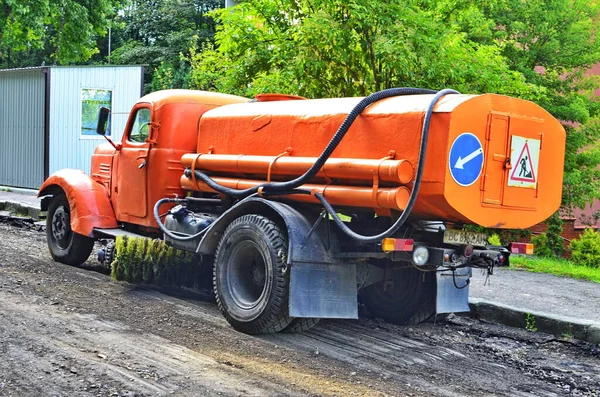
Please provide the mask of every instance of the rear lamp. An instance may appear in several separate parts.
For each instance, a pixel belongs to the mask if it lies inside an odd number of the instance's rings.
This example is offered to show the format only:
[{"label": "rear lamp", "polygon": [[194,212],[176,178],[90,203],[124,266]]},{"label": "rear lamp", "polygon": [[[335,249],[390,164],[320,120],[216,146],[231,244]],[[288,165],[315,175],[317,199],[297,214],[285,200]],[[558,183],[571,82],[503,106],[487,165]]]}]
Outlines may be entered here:
[{"label": "rear lamp", "polygon": [[382,250],[387,253],[387,252],[408,251],[413,251],[414,239],[402,239],[390,238],[386,238],[382,240]]},{"label": "rear lamp", "polygon": [[530,243],[529,243],[527,244],[526,245],[526,252],[524,252],[528,255],[533,255],[534,251],[534,245]]},{"label": "rear lamp", "polygon": [[534,245],[530,243],[524,243],[514,242],[510,245],[511,249],[511,253],[516,254],[521,254],[532,255],[534,252]]},{"label": "rear lamp", "polygon": [[414,264],[418,266],[422,266],[426,265],[429,259],[429,251],[426,247],[422,246],[419,246],[414,248],[412,256],[412,260]]}]

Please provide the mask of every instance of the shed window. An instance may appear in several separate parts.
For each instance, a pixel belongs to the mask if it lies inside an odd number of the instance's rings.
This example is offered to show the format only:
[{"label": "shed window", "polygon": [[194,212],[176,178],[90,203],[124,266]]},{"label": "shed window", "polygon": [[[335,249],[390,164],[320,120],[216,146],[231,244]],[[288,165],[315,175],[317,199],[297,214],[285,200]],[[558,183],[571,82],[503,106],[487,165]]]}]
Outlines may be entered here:
[{"label": "shed window", "polygon": [[[81,127],[81,136],[96,136],[96,129],[99,111],[101,107],[107,107],[108,109],[112,109],[112,91],[99,89],[82,89],[81,92],[82,110]],[[110,117],[109,119],[106,134],[106,136],[111,136],[111,128]]]}]

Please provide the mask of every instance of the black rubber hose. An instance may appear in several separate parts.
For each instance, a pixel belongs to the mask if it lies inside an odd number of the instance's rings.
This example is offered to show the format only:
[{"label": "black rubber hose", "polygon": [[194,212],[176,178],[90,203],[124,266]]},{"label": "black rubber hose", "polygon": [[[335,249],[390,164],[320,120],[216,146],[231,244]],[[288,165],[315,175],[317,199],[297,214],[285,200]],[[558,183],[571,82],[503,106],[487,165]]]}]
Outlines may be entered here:
[{"label": "black rubber hose", "polygon": [[[324,150],[311,167],[302,175],[292,180],[283,182],[274,182],[261,184],[254,187],[242,190],[234,189],[223,186],[214,181],[207,175],[199,171],[195,171],[195,178],[203,182],[216,191],[223,194],[236,198],[243,198],[257,192],[262,186],[263,190],[263,194],[275,194],[275,192],[292,190],[304,184],[317,174],[339,144],[357,117],[370,105],[378,101],[391,97],[409,95],[436,94],[435,90],[415,88],[391,88],[374,93],[364,98],[352,109],[338,129]],[[186,177],[191,178],[191,169],[186,169],[184,173]]]},{"label": "black rubber hose", "polygon": [[346,234],[350,237],[362,243],[367,243],[378,242],[382,239],[388,237],[397,231],[407,220],[415,204],[420,187],[422,179],[427,147],[429,128],[434,107],[442,96],[449,94],[458,94],[456,90],[445,89],[438,92],[432,100],[426,111],[422,128],[420,148],[418,162],[416,168],[416,174],[412,191],[411,191],[407,205],[400,216],[389,229],[376,235],[369,236],[360,235],[352,230],[340,219],[335,210],[320,193],[314,193],[315,197],[319,200],[325,209],[331,216],[336,225]]}]

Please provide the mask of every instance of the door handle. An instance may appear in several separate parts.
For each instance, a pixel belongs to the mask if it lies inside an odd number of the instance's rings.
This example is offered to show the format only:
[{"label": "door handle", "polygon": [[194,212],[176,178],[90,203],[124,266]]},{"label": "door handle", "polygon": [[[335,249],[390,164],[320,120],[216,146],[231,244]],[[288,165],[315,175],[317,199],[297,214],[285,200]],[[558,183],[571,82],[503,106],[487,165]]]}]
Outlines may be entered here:
[{"label": "door handle", "polygon": [[143,159],[144,160],[138,167],[138,169],[142,169],[147,163],[147,155],[137,156],[137,160]]}]

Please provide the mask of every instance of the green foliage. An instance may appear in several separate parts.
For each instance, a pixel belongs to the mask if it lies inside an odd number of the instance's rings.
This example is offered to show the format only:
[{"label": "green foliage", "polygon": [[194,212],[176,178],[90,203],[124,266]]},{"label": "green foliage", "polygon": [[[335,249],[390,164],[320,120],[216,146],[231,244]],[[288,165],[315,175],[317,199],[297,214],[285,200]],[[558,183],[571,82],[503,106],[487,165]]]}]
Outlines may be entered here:
[{"label": "green foliage", "polygon": [[501,246],[502,246],[502,243],[499,235],[495,233],[494,233],[488,238],[488,242],[490,245]]},{"label": "green foliage", "polygon": [[501,54],[501,48],[493,43],[477,43],[469,39],[457,24],[447,21],[425,2],[395,0],[386,3],[385,8],[376,0],[350,1],[328,1],[286,0],[276,3],[266,0],[252,0],[241,3],[238,7],[213,13],[221,22],[215,37],[217,47],[208,45],[193,53],[191,84],[196,87],[246,95],[267,91],[277,91],[312,97],[360,96],[385,88],[397,86],[417,86],[439,88],[448,86],[467,92],[490,91],[504,93],[519,92],[535,98],[539,95],[535,86],[526,83],[523,76],[510,70],[507,61]]},{"label": "green foliage", "polygon": [[168,88],[187,88],[190,70],[189,61],[191,47],[199,47],[214,40],[215,21],[207,13],[224,5],[220,0],[165,0],[158,2],[154,0],[135,0],[128,3],[113,21],[113,52],[111,58],[111,63],[122,64],[147,64],[145,80],[145,92]]},{"label": "green foliage", "polygon": [[531,240],[534,246],[534,254],[539,257],[548,258],[554,257],[553,253],[548,244],[548,238],[546,233],[542,233],[535,236]]},{"label": "green foliage", "polygon": [[136,283],[155,284],[165,286],[188,287],[197,287],[202,281],[200,277],[200,257],[192,253],[175,249],[167,245],[161,240],[151,240],[144,238],[135,238],[118,236],[116,240],[115,249],[115,259],[111,265],[111,275],[112,279]]},{"label": "green foliage", "polygon": [[0,67],[13,67],[39,65],[44,61],[55,64],[69,64],[88,61],[98,50],[96,43],[97,38],[105,35],[108,24],[108,17],[114,14],[121,1],[116,0],[0,0]]},{"label": "green foliage", "polygon": [[535,316],[529,313],[526,313],[525,324],[525,329],[531,332],[536,332],[538,329],[536,325],[536,321]]},{"label": "green foliage", "polygon": [[510,261],[510,268],[522,269],[534,272],[553,274],[559,276],[563,276],[587,280],[600,283],[600,268],[594,268],[580,265],[568,260],[553,258],[545,258],[518,256],[511,256]]},{"label": "green foliage", "polygon": [[563,229],[563,222],[560,217],[558,211],[547,220],[548,228],[546,232],[547,240],[547,245],[552,254],[557,257],[561,257],[564,250],[564,244],[563,240],[561,236]]},{"label": "green foliage", "polygon": [[570,247],[572,255],[572,259],[576,264],[596,268],[600,268],[600,234],[592,229],[586,229],[580,237],[571,241]]},{"label": "green foliage", "polygon": [[563,222],[557,211],[545,222],[549,225],[547,231],[532,238],[532,242],[534,245],[534,249],[535,255],[546,258],[555,257],[561,257],[564,250],[564,243],[562,237],[561,237]]},{"label": "green foliage", "polygon": [[573,334],[573,328],[572,324],[568,323],[567,328],[562,334],[561,336],[564,340],[568,340],[567,341],[572,339],[574,335]]}]

